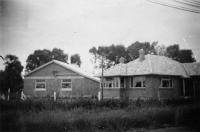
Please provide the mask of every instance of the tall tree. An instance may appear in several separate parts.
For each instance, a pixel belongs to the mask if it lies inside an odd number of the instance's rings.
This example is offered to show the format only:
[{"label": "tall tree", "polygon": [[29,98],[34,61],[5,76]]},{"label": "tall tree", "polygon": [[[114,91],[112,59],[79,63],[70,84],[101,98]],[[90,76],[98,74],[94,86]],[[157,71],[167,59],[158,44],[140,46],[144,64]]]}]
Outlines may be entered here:
[{"label": "tall tree", "polygon": [[46,49],[40,50],[35,50],[34,53],[29,55],[26,61],[27,65],[26,63],[26,70],[27,72],[31,71],[45,63],[46,63],[54,59],[57,60],[62,61],[67,63],[68,57],[68,55],[64,53],[64,51],[60,49],[56,48],[55,48],[51,51]]},{"label": "tall tree", "polygon": [[94,62],[95,64],[98,58],[97,55],[98,57],[97,48],[95,47],[91,47],[93,48],[89,49],[89,53],[91,53],[94,57]]},{"label": "tall tree", "polygon": [[51,52],[51,57],[49,58],[53,59],[58,60],[60,61],[65,62],[67,63],[68,57],[68,55],[64,53],[64,51],[58,48],[53,48],[53,50]]},{"label": "tall tree", "polygon": [[72,55],[70,59],[71,63],[71,64],[75,64],[79,66],[80,67],[81,66],[81,62],[80,55],[79,54],[76,54]]},{"label": "tall tree", "polygon": [[183,63],[187,63],[194,62],[196,61],[194,57],[193,58],[193,54],[192,50],[187,49],[183,49],[179,51],[179,56],[178,54],[179,62]]},{"label": "tall tree", "polygon": [[104,60],[104,67],[107,68],[108,68],[113,65],[119,63],[119,58],[121,57],[125,58],[125,63],[137,59],[139,56],[139,50],[142,49],[145,51],[145,54],[152,54],[166,56],[173,59],[183,63],[189,62],[193,62],[195,61],[192,51],[187,49],[188,50],[180,50],[178,44],[167,46],[169,47],[166,47],[162,45],[160,46],[156,41],[152,43],[148,42],[142,42],[136,41],[136,42],[128,46],[127,48],[122,45],[118,45],[102,46],[97,47],[99,48],[93,47],[88,51],[94,56],[95,63],[97,61],[101,68],[101,60],[103,56]]},{"label": "tall tree", "polygon": [[175,45],[171,45],[166,48],[166,52],[167,52],[166,56],[173,59],[178,61],[179,60],[178,55],[179,57],[179,49],[180,51],[179,46],[178,44],[173,44]]},{"label": "tall tree", "polygon": [[175,45],[171,45],[166,48],[166,54],[167,52],[166,56],[182,63],[187,63],[194,62],[196,61],[194,57],[193,58],[193,54],[192,50],[188,49],[180,49],[178,44],[173,44]]},{"label": "tall tree", "polygon": [[5,58],[6,62],[5,60],[5,71],[0,73],[4,75],[4,77],[0,79],[1,81],[5,80],[3,81],[5,82],[1,82],[2,87],[3,86],[1,91],[3,91],[5,95],[7,93],[8,89],[10,89],[10,93],[13,95],[20,95],[21,92],[23,88],[23,80],[21,74],[23,69],[23,65],[22,67],[21,63],[15,55],[7,55]]},{"label": "tall tree", "polygon": [[104,59],[105,67],[109,67],[113,65],[114,64],[120,63],[119,62],[119,58],[122,57],[126,58],[126,60],[127,62],[129,58],[128,57],[128,53],[127,55],[126,48],[122,45],[113,45],[113,44],[109,46],[99,46],[97,49],[96,47],[92,47],[89,51],[94,57],[94,62],[98,61],[99,63],[103,56]]},{"label": "tall tree", "polygon": [[155,46],[157,45],[157,42],[153,42],[151,45],[149,42],[140,42],[136,41],[136,42],[132,44],[129,46],[128,45],[127,51],[132,60],[134,60],[138,58],[139,56],[139,50],[142,49],[145,51],[145,54],[156,54]]},{"label": "tall tree", "polygon": [[0,93],[4,93],[5,94],[7,89],[6,86],[6,82],[5,84],[6,79],[5,76],[5,72],[2,70],[0,70]]}]

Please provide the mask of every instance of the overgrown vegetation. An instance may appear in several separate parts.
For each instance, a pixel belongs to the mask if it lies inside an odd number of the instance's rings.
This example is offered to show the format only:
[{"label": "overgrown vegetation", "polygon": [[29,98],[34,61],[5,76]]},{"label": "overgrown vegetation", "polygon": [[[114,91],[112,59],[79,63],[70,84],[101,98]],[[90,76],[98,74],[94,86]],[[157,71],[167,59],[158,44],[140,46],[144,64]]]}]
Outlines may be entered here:
[{"label": "overgrown vegetation", "polygon": [[165,101],[151,100],[140,100],[140,99],[132,101],[123,100],[110,100],[98,101],[94,100],[80,99],[81,100],[69,101],[58,101],[54,102],[49,100],[50,101],[35,101],[31,100],[23,101],[9,101],[11,102],[0,101],[0,132],[18,131],[23,132],[23,131],[34,132],[57,131],[61,132],[70,131],[110,131],[125,131],[134,128],[142,128],[151,129],[170,126],[189,126],[198,128],[200,124],[200,105],[197,103],[192,103],[192,100],[169,100]]}]

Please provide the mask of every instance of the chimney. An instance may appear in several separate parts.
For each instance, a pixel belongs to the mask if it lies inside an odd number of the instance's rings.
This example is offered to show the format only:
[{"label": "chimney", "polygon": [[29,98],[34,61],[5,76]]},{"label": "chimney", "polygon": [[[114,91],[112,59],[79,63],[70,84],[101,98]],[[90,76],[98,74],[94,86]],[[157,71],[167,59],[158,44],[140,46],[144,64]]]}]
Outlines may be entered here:
[{"label": "chimney", "polygon": [[142,61],[145,59],[145,51],[142,49],[140,49],[139,52],[139,60]]},{"label": "chimney", "polygon": [[122,65],[125,61],[125,58],[124,57],[120,57],[119,61]]}]

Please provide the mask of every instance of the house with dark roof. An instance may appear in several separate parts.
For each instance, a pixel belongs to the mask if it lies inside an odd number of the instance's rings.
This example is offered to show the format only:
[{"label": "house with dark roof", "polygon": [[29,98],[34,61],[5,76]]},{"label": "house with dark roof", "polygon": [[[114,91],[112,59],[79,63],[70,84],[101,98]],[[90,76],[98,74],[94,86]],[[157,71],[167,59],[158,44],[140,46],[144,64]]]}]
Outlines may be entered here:
[{"label": "house with dark roof", "polygon": [[152,55],[145,55],[143,50],[139,50],[139,58],[126,64],[123,63],[123,61],[116,65],[104,71],[102,80],[103,90],[103,98],[127,98],[131,99],[140,98],[155,98],[162,99],[171,98],[175,98],[192,95],[199,96],[200,82],[200,67],[199,63],[195,63],[183,64],[164,56]]},{"label": "house with dark roof", "polygon": [[47,63],[37,68],[24,76],[24,87],[23,91],[26,96],[31,97],[54,97],[56,94],[56,97],[92,97],[97,96],[99,88],[99,79],[94,77],[93,77],[87,73],[84,72],[79,68],[60,61],[54,60],[52,61]]}]

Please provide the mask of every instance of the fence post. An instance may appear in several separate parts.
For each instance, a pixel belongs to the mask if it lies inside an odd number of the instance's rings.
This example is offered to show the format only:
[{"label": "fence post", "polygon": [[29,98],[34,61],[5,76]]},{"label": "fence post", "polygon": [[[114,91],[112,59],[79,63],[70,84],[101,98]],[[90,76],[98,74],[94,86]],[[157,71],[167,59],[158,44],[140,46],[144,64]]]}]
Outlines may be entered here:
[{"label": "fence post", "polygon": [[54,101],[56,101],[56,92],[54,90]]}]

